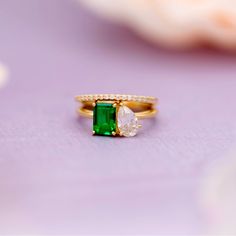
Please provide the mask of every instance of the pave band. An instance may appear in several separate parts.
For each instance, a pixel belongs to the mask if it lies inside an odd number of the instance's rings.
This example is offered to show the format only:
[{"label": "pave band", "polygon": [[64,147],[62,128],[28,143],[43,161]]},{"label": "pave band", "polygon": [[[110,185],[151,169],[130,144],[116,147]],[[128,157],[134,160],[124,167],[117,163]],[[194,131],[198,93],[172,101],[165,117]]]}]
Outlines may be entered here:
[{"label": "pave band", "polygon": [[157,99],[157,98],[150,96],[144,96],[130,95],[112,94],[96,94],[92,95],[79,95],[75,97],[76,100],[80,102],[86,102],[100,100],[109,100],[113,101],[114,100],[139,102],[143,103],[156,104],[158,100]]},{"label": "pave band", "polygon": [[93,118],[93,133],[98,135],[115,136],[117,135],[122,136],[126,136],[128,137],[136,135],[137,131],[140,126],[138,123],[138,119],[154,117],[158,110],[154,107],[157,103],[157,98],[148,96],[125,95],[115,94],[96,94],[94,95],[80,95],[75,97],[76,101],[80,102],[81,106],[77,110],[80,115],[89,118]]}]

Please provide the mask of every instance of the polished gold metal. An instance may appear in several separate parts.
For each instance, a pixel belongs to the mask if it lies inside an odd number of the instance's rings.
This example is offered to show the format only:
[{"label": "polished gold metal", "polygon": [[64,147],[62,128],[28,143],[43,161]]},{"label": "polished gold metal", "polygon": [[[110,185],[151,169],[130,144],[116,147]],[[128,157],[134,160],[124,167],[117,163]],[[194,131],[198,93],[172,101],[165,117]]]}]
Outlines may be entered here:
[{"label": "polished gold metal", "polygon": [[118,105],[116,103],[118,103],[124,105],[128,107],[135,112],[135,114],[139,120],[140,119],[149,118],[155,116],[157,112],[157,110],[155,107],[158,101],[157,98],[148,96],[125,95],[116,94],[97,94],[93,95],[80,95],[75,97],[76,101],[80,102],[83,105],[77,110],[80,115],[85,117],[92,118],[93,116],[93,108],[97,101],[102,102],[100,101],[109,102],[116,102],[114,106]]}]

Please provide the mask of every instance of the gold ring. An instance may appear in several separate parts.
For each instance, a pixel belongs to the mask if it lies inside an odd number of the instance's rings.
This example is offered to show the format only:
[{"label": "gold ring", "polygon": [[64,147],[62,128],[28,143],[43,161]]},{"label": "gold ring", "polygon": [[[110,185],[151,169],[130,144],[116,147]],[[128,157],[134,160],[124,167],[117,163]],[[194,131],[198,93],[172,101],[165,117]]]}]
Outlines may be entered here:
[{"label": "gold ring", "polygon": [[114,136],[124,136],[128,137],[135,136],[141,126],[138,121],[139,119],[150,118],[156,116],[157,110],[155,107],[158,101],[157,98],[148,96],[125,95],[115,94],[96,94],[94,95],[80,95],[75,97],[76,101],[80,102],[81,104],[77,111],[82,116],[90,118],[93,118],[93,134],[97,135]]}]

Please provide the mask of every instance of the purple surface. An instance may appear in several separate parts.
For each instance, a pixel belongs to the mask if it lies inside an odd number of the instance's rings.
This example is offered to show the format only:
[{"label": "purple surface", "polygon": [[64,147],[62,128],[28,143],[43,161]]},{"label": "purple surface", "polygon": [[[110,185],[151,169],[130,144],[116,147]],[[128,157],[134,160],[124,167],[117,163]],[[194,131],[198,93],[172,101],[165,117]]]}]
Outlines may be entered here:
[{"label": "purple surface", "polygon": [[[208,224],[204,214],[204,210],[199,202],[199,183],[206,168],[224,155],[236,140],[236,111],[235,106],[236,92],[236,60],[234,56],[206,50],[187,52],[173,52],[151,47],[124,29],[107,23],[90,15],[79,7],[74,1],[58,0],[2,0],[0,4],[0,60],[10,68],[10,82],[0,92],[0,233],[28,233],[123,234],[191,234],[207,232]],[[85,93],[126,93],[158,96],[160,100],[160,113],[156,121],[145,121],[141,132],[134,138],[108,138],[91,136],[91,122],[76,118],[74,95]]]}]

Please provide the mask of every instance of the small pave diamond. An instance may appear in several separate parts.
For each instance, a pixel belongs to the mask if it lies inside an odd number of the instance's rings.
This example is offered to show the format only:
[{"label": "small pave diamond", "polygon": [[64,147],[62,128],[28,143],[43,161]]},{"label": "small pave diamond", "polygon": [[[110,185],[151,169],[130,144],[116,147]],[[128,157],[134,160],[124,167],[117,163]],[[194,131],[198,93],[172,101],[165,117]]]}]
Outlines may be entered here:
[{"label": "small pave diamond", "polygon": [[138,122],[138,120],[133,111],[129,108],[125,106],[120,106],[118,112],[118,125],[119,131],[121,136],[131,137],[136,135],[139,127]]}]

